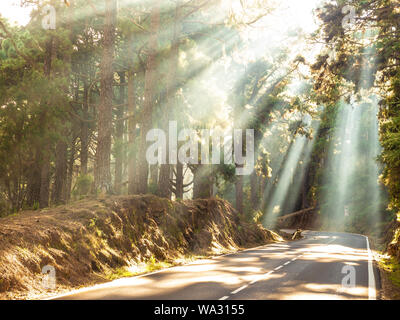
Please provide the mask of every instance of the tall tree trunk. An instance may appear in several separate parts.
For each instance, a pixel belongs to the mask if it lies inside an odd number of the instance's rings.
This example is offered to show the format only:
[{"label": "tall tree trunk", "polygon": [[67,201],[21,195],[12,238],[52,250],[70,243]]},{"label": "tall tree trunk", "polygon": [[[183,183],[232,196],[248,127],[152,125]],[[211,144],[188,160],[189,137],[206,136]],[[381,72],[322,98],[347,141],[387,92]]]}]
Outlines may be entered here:
[{"label": "tall tree trunk", "polygon": [[[51,148],[49,139],[47,136],[47,132],[44,132],[45,139],[43,151],[41,172],[40,177],[40,195],[39,204],[41,208],[47,207],[49,205],[50,177],[50,150]],[[55,44],[55,40],[53,35],[51,35],[46,45],[46,49],[44,65],[44,73],[48,80],[51,81],[52,65],[56,52]],[[47,114],[46,110],[41,113],[41,123],[45,124],[48,123]]]},{"label": "tall tree trunk", "polygon": [[[167,90],[166,94],[167,98],[167,102],[165,108],[165,118],[163,116],[162,127],[165,132],[169,132],[169,120],[171,119],[171,115],[174,114],[175,108],[176,98],[175,96],[177,88],[176,86],[177,78],[177,73],[179,62],[179,34],[180,14],[180,5],[177,1],[175,11],[174,28],[170,55],[169,76],[167,86]],[[160,197],[171,198],[171,182],[170,178],[171,172],[171,164],[162,164],[160,168],[159,184],[158,193]],[[169,150],[167,150],[167,159],[169,156]]]},{"label": "tall tree trunk", "polygon": [[48,207],[49,203],[50,179],[50,157],[49,153],[45,150],[43,157],[43,163],[41,168],[40,183],[41,183],[40,190],[40,195],[39,204],[40,208],[43,208]]},{"label": "tall tree trunk", "polygon": [[135,74],[133,70],[128,71],[128,114],[129,118],[128,123],[128,194],[137,194],[137,153],[135,149],[136,135],[136,128],[137,124],[136,117],[137,117],[136,112],[135,86]]},{"label": "tall tree trunk", "polygon": [[268,181],[266,177],[261,177],[263,176],[259,177],[259,192],[260,200],[258,201],[258,205],[257,210],[261,210],[262,211],[265,205],[265,194],[266,190],[267,182]]},{"label": "tall tree trunk", "polygon": [[65,196],[65,192],[67,173],[67,143],[62,139],[57,143],[56,150],[55,176],[54,187],[52,197],[54,204],[65,203],[66,199]]},{"label": "tall tree trunk", "polygon": [[254,211],[258,210],[259,202],[259,183],[260,183],[257,175],[256,170],[254,170],[250,177],[250,184],[251,202],[252,210]]},{"label": "tall tree trunk", "polygon": [[[243,175],[242,177],[241,175],[236,177],[235,185],[236,201],[236,210],[241,213],[243,213]],[[241,166],[237,166],[238,169]]]},{"label": "tall tree trunk", "polygon": [[[61,136],[58,141],[56,147],[55,175],[54,186],[53,188],[52,199],[55,204],[64,203],[67,201],[66,194],[67,172],[68,168],[67,162],[68,152],[68,146],[67,142],[66,137],[68,137],[68,130],[67,125],[63,124],[60,130]],[[67,97],[69,93],[69,88],[68,83],[70,82],[71,68],[71,56],[70,51],[66,50],[63,58],[64,64],[64,75],[67,80],[67,85],[65,85],[63,89]],[[73,41],[72,35],[73,33],[72,27],[73,21],[73,13],[72,8],[67,9],[66,26],[71,44]]]},{"label": "tall tree trunk", "polygon": [[160,0],[156,0],[152,9],[150,25],[149,53],[147,59],[145,77],[145,97],[142,114],[141,121],[140,142],[139,146],[138,183],[138,193],[145,194],[148,190],[148,176],[149,168],[146,157],[147,146],[146,137],[147,133],[152,127],[152,123],[153,107],[155,103],[156,70],[156,59],[158,47],[158,34],[160,22]]},{"label": "tall tree trunk", "polygon": [[89,109],[89,86],[87,81],[85,78],[84,82],[83,95],[83,121],[81,121],[80,136],[81,145],[80,148],[80,160],[81,164],[80,173],[84,175],[87,175],[88,165],[89,140],[89,127],[88,123]]},{"label": "tall tree trunk", "polygon": [[27,197],[26,201],[28,206],[32,207],[35,203],[39,203],[40,198],[41,176],[41,170],[39,152],[38,150],[33,158],[34,162],[30,169],[27,179]]},{"label": "tall tree trunk", "polygon": [[157,186],[158,182],[158,165],[151,165],[150,168],[150,184],[154,185],[152,186]]},{"label": "tall tree trunk", "polygon": [[[76,150],[76,146],[77,134],[75,134],[75,130],[74,129],[72,135],[74,137],[71,142],[70,150],[68,158],[68,162],[67,171],[68,169],[65,191],[65,198],[67,202],[70,198],[71,194],[72,182],[74,172],[75,154]],[[76,129],[77,132],[79,130],[77,129]]]},{"label": "tall tree trunk", "polygon": [[100,66],[100,74],[101,78],[100,83],[100,103],[98,113],[98,137],[96,153],[95,180],[95,187],[103,193],[112,193],[110,164],[111,148],[112,122],[113,83],[113,65],[115,45],[115,31],[116,9],[116,0],[105,0],[105,12],[103,34],[103,47],[102,58]]},{"label": "tall tree trunk", "polygon": [[[235,91],[236,95],[234,109],[234,129],[238,129],[242,128],[243,111],[246,103],[245,98],[245,92],[246,88],[245,87],[244,80],[241,80]],[[235,187],[235,208],[239,213],[243,213],[243,175],[238,175],[240,176],[236,176]],[[242,132],[242,155],[246,149],[245,143],[246,139],[245,132]],[[235,163],[236,169],[244,168],[242,164]],[[235,151],[233,147],[234,145],[234,141],[232,141],[232,151]],[[233,153],[233,159],[235,159],[234,152]]]},{"label": "tall tree trunk", "polygon": [[309,202],[308,196],[311,186],[310,184],[311,166],[310,164],[307,164],[307,166],[302,183],[301,190],[301,209],[305,209],[310,207]]},{"label": "tall tree trunk", "polygon": [[[115,179],[114,188],[116,194],[121,194],[122,180],[123,153],[123,141],[124,125],[124,121],[120,120],[117,120],[116,124],[115,137]],[[123,119],[125,109],[124,105],[125,99],[125,82],[126,84],[125,72],[120,72],[119,74],[120,82],[118,102],[117,112],[116,113],[117,119]]]},{"label": "tall tree trunk", "polygon": [[177,199],[183,199],[184,189],[183,184],[184,186],[184,179],[183,168],[183,164],[181,164],[178,160],[178,164],[176,166],[176,178],[175,191],[176,189],[175,195]]}]

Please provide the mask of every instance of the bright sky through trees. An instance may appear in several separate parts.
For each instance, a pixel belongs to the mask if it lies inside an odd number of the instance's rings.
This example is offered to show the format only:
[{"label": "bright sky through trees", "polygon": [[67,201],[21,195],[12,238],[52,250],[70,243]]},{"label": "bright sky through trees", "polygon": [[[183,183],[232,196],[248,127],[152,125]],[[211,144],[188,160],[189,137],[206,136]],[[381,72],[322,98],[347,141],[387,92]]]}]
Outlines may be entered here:
[{"label": "bright sky through trees", "polygon": [[29,22],[31,9],[30,7],[21,7],[20,5],[20,1],[18,0],[1,0],[0,3],[0,15],[8,19],[9,19],[10,22],[15,23],[21,25],[25,25]]},{"label": "bright sky through trees", "polygon": [[[278,216],[296,210],[321,206],[325,193],[343,218],[345,209],[361,220],[384,207],[384,197],[380,197],[380,169],[377,164],[378,146],[378,123],[367,117],[363,110],[371,106],[371,100],[361,103],[364,93],[386,91],[397,64],[398,51],[391,38],[395,32],[396,10],[381,0],[354,1],[351,8],[360,10],[358,26],[346,27],[345,1],[305,0],[130,0],[52,0],[30,1],[34,10],[19,7],[25,1],[11,0],[0,3],[0,139],[0,194],[7,205],[7,213],[29,206],[45,207],[90,194],[152,194],[171,199],[204,198],[218,196],[228,201],[251,220],[261,222],[260,215],[273,215],[268,223],[273,224]],[[188,128],[198,135],[197,130],[221,128],[227,132],[237,129],[250,129],[255,131],[254,173],[241,179],[231,174],[243,164],[237,162],[224,166],[210,166],[206,163],[151,163],[145,159],[147,146],[146,134],[153,129],[169,131],[168,124],[171,120],[179,124],[178,132]],[[373,201],[383,203],[359,210],[368,192],[361,193],[351,207],[346,195],[359,183],[370,186],[376,196]],[[364,14],[393,12],[381,29],[389,34],[382,37],[374,24],[381,20],[373,16],[367,23]],[[50,5],[57,24],[55,28],[45,28],[45,6]],[[375,28],[374,41],[356,41],[355,32],[362,33]],[[195,136],[194,141],[207,151],[210,142]],[[378,109],[380,97],[373,103]],[[251,149],[247,143],[240,150]],[[344,146],[338,154],[336,145]]]}]

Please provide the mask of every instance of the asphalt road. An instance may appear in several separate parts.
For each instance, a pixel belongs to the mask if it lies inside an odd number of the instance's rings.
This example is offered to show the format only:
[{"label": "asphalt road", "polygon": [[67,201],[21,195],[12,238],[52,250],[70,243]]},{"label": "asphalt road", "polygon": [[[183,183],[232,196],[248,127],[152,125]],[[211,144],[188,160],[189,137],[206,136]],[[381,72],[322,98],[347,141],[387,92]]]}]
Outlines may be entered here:
[{"label": "asphalt road", "polygon": [[197,261],[193,263],[142,276],[120,279],[112,282],[73,292],[55,299],[91,299],[190,300],[206,300],[253,299],[257,300],[294,299],[376,299],[376,271],[373,266],[367,237],[354,234],[306,231],[304,239],[292,242],[275,243],[233,254],[221,256],[211,259]]}]

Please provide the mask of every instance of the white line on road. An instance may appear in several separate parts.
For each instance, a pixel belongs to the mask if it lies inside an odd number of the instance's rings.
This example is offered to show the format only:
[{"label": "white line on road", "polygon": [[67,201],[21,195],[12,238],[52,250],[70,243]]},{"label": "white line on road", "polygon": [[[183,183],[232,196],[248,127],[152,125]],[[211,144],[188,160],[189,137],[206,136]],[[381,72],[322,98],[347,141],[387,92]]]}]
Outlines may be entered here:
[{"label": "white line on road", "polygon": [[250,282],[249,285],[251,285],[261,280],[266,280],[268,276],[269,276],[275,271],[271,270],[273,271],[270,271],[262,275],[257,276],[257,277]]},{"label": "white line on road", "polygon": [[231,294],[235,294],[247,288],[248,286],[249,285],[245,285],[243,286],[238,289],[236,289],[236,290],[231,292]]},{"label": "white line on road", "polygon": [[257,282],[262,278],[260,277],[258,277],[256,278],[249,283],[251,285]]},{"label": "white line on road", "polygon": [[[254,278],[250,283],[239,288],[231,292],[232,295],[236,294],[245,289],[250,285],[251,285],[261,280],[262,279],[264,279],[270,275],[275,271],[279,270],[290,263],[295,261],[305,255],[303,254],[302,254],[284,263],[284,264],[277,267],[273,270],[268,272],[263,275],[259,275]],[[229,296],[225,296],[219,299],[220,300],[225,300],[229,298]],[[329,244],[336,240],[336,237],[335,237],[326,244]]]},{"label": "white line on road", "polygon": [[374,274],[373,269],[373,265],[372,260],[373,262],[372,254],[370,249],[368,237],[364,237],[366,238],[366,242],[368,254],[368,292],[369,300],[376,300],[376,287]]}]

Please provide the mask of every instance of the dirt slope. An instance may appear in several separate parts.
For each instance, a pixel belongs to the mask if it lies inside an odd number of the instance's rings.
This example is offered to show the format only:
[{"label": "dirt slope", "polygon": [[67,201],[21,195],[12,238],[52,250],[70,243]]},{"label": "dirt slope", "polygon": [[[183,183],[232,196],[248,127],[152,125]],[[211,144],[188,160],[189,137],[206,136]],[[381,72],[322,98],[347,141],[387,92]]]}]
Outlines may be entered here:
[{"label": "dirt slope", "polygon": [[57,289],[53,292],[106,281],[125,267],[133,268],[144,263],[156,264],[161,261],[173,264],[185,257],[196,255],[211,255],[235,251],[241,248],[254,246],[281,240],[278,235],[259,226],[242,221],[236,211],[225,201],[216,199],[174,202],[152,196],[121,196],[101,199],[84,200],[65,206],[38,211],[23,212],[17,215],[0,219],[0,299],[18,298],[22,299],[36,297],[47,293],[42,284],[42,268],[47,265],[53,266],[56,271]]}]

